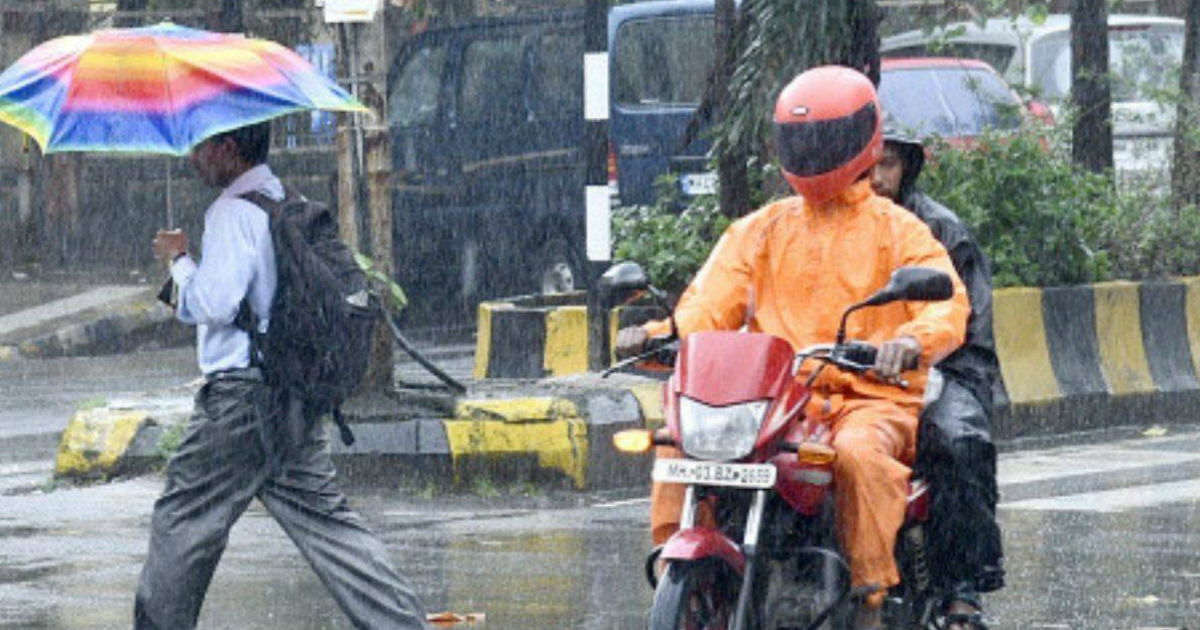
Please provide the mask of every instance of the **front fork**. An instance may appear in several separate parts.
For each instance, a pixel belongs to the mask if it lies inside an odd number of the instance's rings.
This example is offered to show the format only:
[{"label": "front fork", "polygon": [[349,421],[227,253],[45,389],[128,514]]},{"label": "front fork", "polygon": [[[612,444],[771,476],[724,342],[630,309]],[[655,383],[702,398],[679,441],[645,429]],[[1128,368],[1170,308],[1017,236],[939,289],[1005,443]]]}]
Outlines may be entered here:
[{"label": "front fork", "polygon": [[767,495],[767,490],[756,490],[748,512],[742,549],[746,562],[743,579],[731,630],[743,630],[750,626],[750,604],[753,596],[752,592],[758,560],[758,541],[764,513]]},{"label": "front fork", "polygon": [[[743,580],[735,610],[731,630],[743,630],[750,626],[751,603],[753,599],[753,587],[758,561],[758,547],[767,498],[768,490],[761,489],[755,491],[751,504],[748,511],[743,542],[739,550],[745,561],[743,572]],[[683,508],[680,517],[679,533],[686,532],[695,528],[696,508],[696,493],[693,485],[686,486]],[[647,573],[651,573],[649,565]]]}]

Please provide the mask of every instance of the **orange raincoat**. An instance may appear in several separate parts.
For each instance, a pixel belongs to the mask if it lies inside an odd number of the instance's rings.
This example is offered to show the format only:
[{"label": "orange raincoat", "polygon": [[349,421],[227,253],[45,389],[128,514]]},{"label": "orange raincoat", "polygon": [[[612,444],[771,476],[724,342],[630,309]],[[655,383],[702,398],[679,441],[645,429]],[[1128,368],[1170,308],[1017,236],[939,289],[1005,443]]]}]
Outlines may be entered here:
[{"label": "orange raincoat", "polygon": [[[970,308],[964,288],[946,252],[923,223],[908,211],[873,193],[867,180],[861,180],[827,203],[812,205],[795,196],[772,204],[730,225],[674,312],[681,336],[704,330],[742,328],[769,333],[788,340],[796,350],[818,343],[833,343],[843,310],[886,285],[893,270],[908,265],[934,268],[952,275],[955,291],[952,300],[941,302],[900,302],[863,309],[850,316],[846,337],[879,344],[908,334],[922,346],[921,368],[905,375],[911,386],[906,390],[827,367],[816,381],[810,412],[829,419],[838,456],[835,466],[835,499],[840,541],[850,559],[853,585],[877,584],[886,588],[900,581],[894,560],[894,540],[904,518],[909,464],[915,455],[917,420],[928,368],[962,344]],[[655,544],[661,544],[677,529],[683,494],[681,485],[655,485],[652,497],[652,525]],[[646,325],[651,334],[667,334],[666,321]],[[660,449],[659,457],[680,456],[674,449]]]}]

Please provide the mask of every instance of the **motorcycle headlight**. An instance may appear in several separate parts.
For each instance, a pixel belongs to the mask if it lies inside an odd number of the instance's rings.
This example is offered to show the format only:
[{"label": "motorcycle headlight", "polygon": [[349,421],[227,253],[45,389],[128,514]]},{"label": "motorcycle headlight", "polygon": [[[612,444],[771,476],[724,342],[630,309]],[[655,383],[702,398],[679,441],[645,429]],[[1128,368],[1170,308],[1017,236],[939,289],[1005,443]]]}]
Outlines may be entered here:
[{"label": "motorcycle headlight", "polygon": [[736,460],[749,454],[754,446],[770,401],[762,401],[717,407],[710,406],[682,396],[679,405],[680,427],[683,451],[692,457],[709,460]]}]

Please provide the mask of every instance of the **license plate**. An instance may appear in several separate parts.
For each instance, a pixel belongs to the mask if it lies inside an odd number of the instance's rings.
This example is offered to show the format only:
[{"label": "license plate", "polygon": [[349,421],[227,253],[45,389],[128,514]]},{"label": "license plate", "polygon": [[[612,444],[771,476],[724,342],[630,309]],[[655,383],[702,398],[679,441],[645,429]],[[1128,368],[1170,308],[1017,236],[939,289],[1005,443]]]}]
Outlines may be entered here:
[{"label": "license plate", "polygon": [[718,177],[716,173],[699,173],[697,174],[683,174],[680,179],[682,192],[686,195],[692,196],[706,194],[715,194],[717,190]]},{"label": "license plate", "polygon": [[734,464],[714,462],[704,462],[676,459],[660,459],[655,461],[652,477],[655,481],[663,482],[702,485],[749,488],[772,488],[776,480],[776,467],[769,464]]}]

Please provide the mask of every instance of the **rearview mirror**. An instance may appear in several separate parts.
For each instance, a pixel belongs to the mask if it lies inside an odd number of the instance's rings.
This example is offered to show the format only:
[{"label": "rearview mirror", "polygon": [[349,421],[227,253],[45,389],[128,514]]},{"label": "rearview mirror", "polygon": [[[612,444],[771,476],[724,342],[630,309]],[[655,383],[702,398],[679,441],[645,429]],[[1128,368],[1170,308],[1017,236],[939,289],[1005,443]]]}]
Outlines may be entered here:
[{"label": "rearview mirror", "polygon": [[934,269],[919,267],[902,267],[893,272],[888,285],[874,294],[863,303],[864,306],[874,306],[902,300],[907,301],[939,301],[951,299],[954,292],[953,282],[947,273]]},{"label": "rearview mirror", "polygon": [[602,275],[599,281],[599,289],[607,307],[627,302],[641,292],[649,289],[649,281],[642,267],[634,262],[622,262],[611,267]]}]

